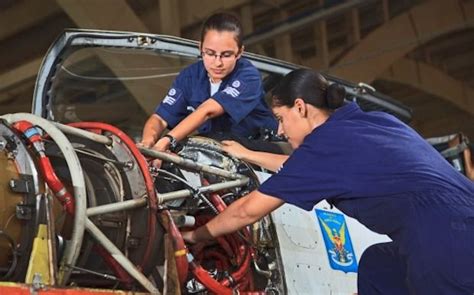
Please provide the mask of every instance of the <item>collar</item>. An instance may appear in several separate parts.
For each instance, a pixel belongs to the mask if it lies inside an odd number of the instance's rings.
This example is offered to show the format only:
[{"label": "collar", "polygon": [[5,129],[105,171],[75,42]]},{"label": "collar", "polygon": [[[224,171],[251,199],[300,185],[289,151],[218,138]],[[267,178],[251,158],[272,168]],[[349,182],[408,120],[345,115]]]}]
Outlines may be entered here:
[{"label": "collar", "polygon": [[327,121],[333,121],[342,120],[350,116],[354,113],[358,112],[362,112],[359,106],[356,102],[350,102],[335,110],[335,111],[328,119]]},{"label": "collar", "polygon": [[[243,62],[243,58],[241,56],[236,62],[236,64],[233,70],[225,77],[221,80],[221,85],[225,85],[234,75],[238,70],[239,68],[244,66]],[[200,68],[201,73],[200,75],[202,78],[203,79],[212,83],[208,74],[208,73],[205,68],[204,63],[201,59],[200,61],[199,60],[200,64],[201,70]]]}]

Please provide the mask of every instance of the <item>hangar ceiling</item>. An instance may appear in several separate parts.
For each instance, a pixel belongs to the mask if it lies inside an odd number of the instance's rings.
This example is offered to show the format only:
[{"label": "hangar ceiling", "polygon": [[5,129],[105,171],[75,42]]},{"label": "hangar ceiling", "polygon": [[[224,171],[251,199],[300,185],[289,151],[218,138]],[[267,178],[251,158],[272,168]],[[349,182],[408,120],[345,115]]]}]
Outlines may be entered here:
[{"label": "hangar ceiling", "polygon": [[[474,0],[324,0],[229,0],[225,1],[211,0],[41,0],[2,0],[0,6],[0,114],[30,110],[36,74],[43,56],[52,42],[63,30],[70,27],[132,31],[175,35],[198,40],[201,22],[211,13],[223,10],[232,11],[241,17],[245,31],[247,50],[314,68],[352,81],[370,83],[378,90],[402,102],[414,110],[412,126],[427,138],[462,131],[474,141]],[[132,93],[138,93],[147,89],[128,89]]]}]

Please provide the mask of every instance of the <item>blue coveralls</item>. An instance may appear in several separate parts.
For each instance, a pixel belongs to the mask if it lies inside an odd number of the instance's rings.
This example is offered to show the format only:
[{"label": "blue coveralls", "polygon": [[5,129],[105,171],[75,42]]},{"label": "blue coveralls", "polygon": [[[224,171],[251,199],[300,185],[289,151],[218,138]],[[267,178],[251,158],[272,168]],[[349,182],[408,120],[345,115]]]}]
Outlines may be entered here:
[{"label": "blue coveralls", "polygon": [[[244,137],[256,136],[262,128],[276,130],[278,124],[264,100],[264,93],[260,73],[246,58],[239,58],[233,71],[223,79],[218,92],[211,96],[222,106],[225,111],[223,115],[212,119],[203,124],[198,130],[200,134],[219,133],[229,133]],[[167,95],[154,112],[165,120],[170,128],[174,127],[202,103],[210,97],[210,84],[208,74],[202,61],[198,61],[181,71],[173,83]]]},{"label": "blue coveralls", "polygon": [[306,210],[311,210],[316,203],[325,199],[349,216],[355,218],[374,232],[388,235],[394,241],[369,247],[362,256],[358,272],[359,295],[372,294],[474,294],[474,183],[451,167],[446,160],[412,129],[389,114],[378,112],[365,113],[353,102],[335,111],[326,122],[312,131],[284,164],[280,171],[261,185],[259,192],[279,198]]}]

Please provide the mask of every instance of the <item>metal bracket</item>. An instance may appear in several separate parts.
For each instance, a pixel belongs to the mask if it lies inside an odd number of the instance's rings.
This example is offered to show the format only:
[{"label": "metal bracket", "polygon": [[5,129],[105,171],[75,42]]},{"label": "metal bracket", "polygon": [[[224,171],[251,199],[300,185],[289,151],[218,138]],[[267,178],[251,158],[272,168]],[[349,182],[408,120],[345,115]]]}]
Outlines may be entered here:
[{"label": "metal bracket", "polygon": [[376,89],[372,86],[366,83],[360,82],[359,82],[356,88],[362,93],[372,93],[376,92]]},{"label": "metal bracket", "polygon": [[43,282],[41,274],[37,273],[35,273],[33,277],[33,279],[31,289],[31,293],[34,294],[38,294],[37,291],[43,290],[45,286]]},{"label": "metal bracket", "polygon": [[34,206],[22,204],[17,204],[16,207],[16,217],[21,220],[31,220],[34,214],[35,209]]},{"label": "metal bracket", "polygon": [[28,193],[30,192],[30,188],[32,185],[28,180],[24,179],[11,179],[9,182],[10,189],[15,192],[20,193]]}]

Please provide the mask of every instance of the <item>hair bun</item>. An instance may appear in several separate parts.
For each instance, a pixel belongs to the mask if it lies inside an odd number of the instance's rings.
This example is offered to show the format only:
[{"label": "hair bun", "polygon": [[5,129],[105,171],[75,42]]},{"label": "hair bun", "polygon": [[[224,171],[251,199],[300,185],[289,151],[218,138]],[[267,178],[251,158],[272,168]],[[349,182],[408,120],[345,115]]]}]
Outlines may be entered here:
[{"label": "hair bun", "polygon": [[328,86],[326,93],[326,98],[327,104],[330,109],[336,109],[342,106],[343,105],[346,92],[345,88],[337,83],[333,83]]}]

